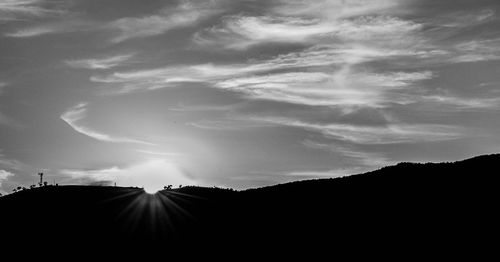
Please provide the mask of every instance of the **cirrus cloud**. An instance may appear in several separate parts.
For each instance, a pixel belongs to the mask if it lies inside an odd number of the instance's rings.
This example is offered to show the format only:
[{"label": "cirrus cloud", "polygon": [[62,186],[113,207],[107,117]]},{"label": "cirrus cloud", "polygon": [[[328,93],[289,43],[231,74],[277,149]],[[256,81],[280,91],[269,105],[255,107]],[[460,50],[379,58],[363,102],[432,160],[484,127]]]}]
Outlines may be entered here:
[{"label": "cirrus cloud", "polygon": [[366,126],[334,123],[330,124],[322,124],[312,123],[291,119],[275,117],[254,117],[253,120],[273,123],[286,126],[302,128],[308,130],[318,132],[327,137],[356,144],[374,144],[376,145],[402,143],[414,143],[426,141],[438,141],[456,139],[462,137],[462,133],[460,129],[455,126],[434,124],[418,124],[390,123],[385,126]]},{"label": "cirrus cloud", "polygon": [[65,112],[61,115],[61,119],[65,122],[77,132],[97,140],[106,142],[119,143],[130,143],[148,145],[154,145],[151,143],[135,139],[124,137],[117,137],[99,132],[80,123],[86,116],[87,110],[87,103],[81,103],[71,108]]},{"label": "cirrus cloud", "polygon": [[51,15],[58,13],[58,11],[44,7],[44,4],[47,4],[47,1],[43,0],[2,0],[0,3],[0,21],[4,21],[21,20],[26,19],[46,16]]},{"label": "cirrus cloud", "polygon": [[220,12],[219,6],[217,5],[217,1],[195,2],[197,1],[182,1],[178,6],[171,8],[165,8],[156,15],[141,17],[127,17],[116,20],[112,22],[108,25],[108,28],[120,32],[110,41],[117,43],[130,39],[148,37],[162,34],[173,29],[191,26]]},{"label": "cirrus cloud", "polygon": [[68,60],[64,62],[72,67],[76,68],[93,69],[109,69],[123,64],[135,55],[133,54],[124,54],[122,55],[118,55],[109,57],[99,58],[88,59],[72,60]]}]

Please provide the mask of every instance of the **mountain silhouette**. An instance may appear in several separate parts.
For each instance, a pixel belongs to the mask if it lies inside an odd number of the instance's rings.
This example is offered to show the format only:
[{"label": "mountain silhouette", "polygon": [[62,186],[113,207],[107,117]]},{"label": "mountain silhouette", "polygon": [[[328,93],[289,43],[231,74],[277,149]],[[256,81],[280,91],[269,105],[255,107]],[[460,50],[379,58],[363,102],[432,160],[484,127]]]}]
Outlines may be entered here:
[{"label": "mountain silhouette", "polygon": [[147,194],[140,188],[93,186],[49,186],[20,191],[0,198],[0,227],[3,240],[8,239],[10,244],[16,243],[45,246],[52,249],[60,247],[76,251],[105,247],[110,249],[130,247],[135,250],[148,247],[175,249],[174,247],[195,249],[201,247],[216,250],[234,248],[248,252],[276,249],[278,245],[318,247],[327,245],[331,248],[373,246],[396,248],[417,248],[424,245],[430,248],[443,248],[443,242],[456,248],[470,245],[491,235],[495,236],[493,228],[499,222],[497,213],[498,185],[497,180],[500,155],[486,155],[452,163],[402,163],[367,173],[339,178],[308,180],[240,191],[227,189],[187,186],[175,189],[161,191],[153,195]]}]

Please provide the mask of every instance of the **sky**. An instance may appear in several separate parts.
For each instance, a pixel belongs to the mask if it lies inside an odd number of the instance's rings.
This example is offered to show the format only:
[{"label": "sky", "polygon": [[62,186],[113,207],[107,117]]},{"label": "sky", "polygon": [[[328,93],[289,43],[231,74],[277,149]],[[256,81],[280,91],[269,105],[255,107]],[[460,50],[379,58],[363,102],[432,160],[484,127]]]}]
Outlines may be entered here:
[{"label": "sky", "polygon": [[168,1],[147,0],[0,0],[0,193],[6,193],[18,186],[29,186],[37,181],[37,172],[44,172],[49,183],[137,186],[153,191],[169,184],[216,186],[243,189],[305,179],[336,177],[359,173],[404,161],[421,162],[455,161],[477,155],[500,152],[500,2],[493,0],[185,0]]}]

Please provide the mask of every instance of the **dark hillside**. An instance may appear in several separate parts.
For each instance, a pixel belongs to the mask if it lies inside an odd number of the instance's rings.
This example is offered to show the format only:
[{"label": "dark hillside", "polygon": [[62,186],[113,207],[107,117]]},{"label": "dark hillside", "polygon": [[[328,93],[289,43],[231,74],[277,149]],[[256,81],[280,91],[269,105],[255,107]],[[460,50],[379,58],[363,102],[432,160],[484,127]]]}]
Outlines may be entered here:
[{"label": "dark hillside", "polygon": [[314,245],[319,244],[342,245],[381,244],[384,240],[403,245],[424,239],[426,244],[437,245],[443,242],[456,243],[495,234],[491,226],[497,223],[498,189],[496,164],[500,163],[500,155],[488,155],[454,163],[424,164],[403,163],[368,173],[340,178],[302,181],[242,191],[213,188],[189,187],[162,191],[154,195],[145,194],[142,189],[134,188],[79,186],[52,186],[23,191],[0,198],[0,222],[2,226],[0,234],[13,241],[43,242],[55,246],[68,245],[76,250],[88,245],[125,246],[141,247],[155,245],[166,247],[216,247],[230,246],[250,248],[267,247],[284,244]]},{"label": "dark hillside", "polygon": [[275,239],[291,239],[295,234],[310,240],[317,239],[321,236],[335,235],[342,237],[342,241],[380,241],[380,236],[390,237],[403,240],[425,238],[428,243],[440,239],[463,239],[463,236],[479,235],[491,230],[490,226],[495,224],[496,211],[491,208],[498,205],[498,188],[497,177],[500,173],[493,168],[500,160],[500,155],[488,155],[454,163],[425,164],[403,163],[364,174],[334,179],[322,179],[297,182],[244,191],[245,206],[251,215],[245,216],[258,223],[249,231],[258,235],[264,232],[276,232]]}]

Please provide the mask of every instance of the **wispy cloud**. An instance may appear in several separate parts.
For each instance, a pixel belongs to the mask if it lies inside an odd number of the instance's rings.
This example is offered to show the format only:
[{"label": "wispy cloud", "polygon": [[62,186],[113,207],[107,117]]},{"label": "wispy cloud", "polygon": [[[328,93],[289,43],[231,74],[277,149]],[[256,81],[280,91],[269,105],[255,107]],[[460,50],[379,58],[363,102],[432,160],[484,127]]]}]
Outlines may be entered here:
[{"label": "wispy cloud", "polygon": [[[388,103],[409,103],[412,99],[404,88],[412,87],[419,81],[431,79],[433,75],[432,71],[410,72],[387,72],[379,73],[373,72],[366,67],[361,70],[359,65],[372,61],[384,61],[392,58],[429,56],[433,50],[421,50],[417,34],[424,26],[420,24],[388,15],[369,14],[374,11],[397,6],[396,1],[386,1],[383,7],[371,5],[364,1],[328,1],[317,5],[310,1],[293,1],[292,4],[277,7],[277,13],[289,15],[285,17],[248,17],[240,16],[228,18],[220,28],[213,28],[198,35],[194,40],[203,45],[214,43],[214,48],[221,47],[232,49],[246,49],[254,45],[273,42],[294,43],[305,43],[311,46],[305,50],[282,55],[265,61],[253,62],[254,68],[260,68],[270,72],[241,76],[234,75],[230,78],[214,83],[216,87],[247,93],[248,97],[315,106],[325,106],[348,107],[352,106],[383,107]],[[332,8],[332,13],[328,14],[315,7]],[[304,11],[295,8],[311,4],[311,8]],[[279,69],[293,72],[270,71]]]},{"label": "wispy cloud", "polygon": [[[4,21],[8,22],[21,20],[25,22],[28,21],[36,21],[36,23],[32,23],[29,25],[25,25],[21,28],[11,29],[7,32],[3,33],[3,36],[15,38],[27,38],[62,32],[79,31],[88,28],[88,22],[77,20],[66,16],[70,12],[62,7],[65,6],[63,2],[42,0],[5,0],[0,2],[0,22]],[[63,20],[55,21],[54,20],[62,19]]]},{"label": "wispy cloud", "polygon": [[120,72],[116,72],[108,75],[98,76],[93,76],[89,79],[94,82],[106,84],[117,93],[128,93],[137,91],[152,90],[176,85],[180,83],[191,82],[211,82],[249,73],[262,71],[267,69],[256,66],[241,64],[220,65],[206,64],[200,64],[198,65],[181,65],[145,70],[140,70]]},{"label": "wispy cloud", "polygon": [[110,93],[115,93],[119,94],[135,92],[139,91],[152,90],[173,86],[179,83],[204,81],[206,77],[199,75],[196,69],[185,66],[180,66],[176,67],[170,67],[148,70],[142,70],[122,72],[118,72],[108,75],[96,75],[91,77],[90,80],[97,83],[105,84],[107,89]]},{"label": "wispy cloud", "polygon": [[235,109],[239,106],[238,104],[220,105],[184,105],[183,103],[179,103],[177,106],[171,107],[170,106],[169,111],[180,112],[203,112],[214,111],[212,112],[220,111],[229,112],[234,110]]},{"label": "wispy cloud", "polygon": [[252,128],[256,128],[270,125],[262,122],[248,121],[241,119],[227,119],[217,120],[203,120],[187,123],[187,125],[195,127],[200,129],[213,130],[248,130]]},{"label": "wispy cloud", "polygon": [[288,73],[248,77],[232,79],[220,82],[215,85],[218,87],[243,92],[254,98],[314,106],[351,106],[384,107],[384,104],[391,103],[406,103],[408,99],[405,95],[400,97],[390,92],[406,87],[410,86],[415,82],[432,78],[432,72],[414,72],[410,73],[402,72],[394,72],[386,74],[353,74],[344,69],[332,74],[313,72]]},{"label": "wispy cloud", "polygon": [[4,36],[15,38],[29,38],[42,36],[54,34],[66,33],[79,32],[87,31],[96,30],[100,28],[96,22],[82,20],[71,18],[66,18],[64,21],[48,22],[43,23],[32,26],[25,27],[11,32],[5,33]]},{"label": "wispy cloud", "polygon": [[376,12],[380,13],[385,10],[393,8],[403,3],[401,0],[380,0],[376,2],[368,0],[291,0],[278,0],[276,5],[271,10],[274,14],[290,16],[310,16],[328,19],[348,18],[354,16],[360,16],[370,14]]},{"label": "wispy cloud", "polygon": [[194,39],[198,44],[233,49],[244,49],[264,43],[302,43],[313,44],[342,42],[348,40],[357,40],[377,38],[392,39],[399,41],[409,33],[421,29],[421,25],[417,23],[384,14],[383,10],[390,10],[402,1],[390,0],[379,1],[375,4],[368,1],[342,1],[338,0],[324,1],[301,1],[281,1],[265,15],[255,16],[237,15],[225,18],[221,24],[198,33]]},{"label": "wispy cloud", "polygon": [[324,150],[330,152],[334,154],[340,154],[343,156],[354,160],[353,166],[361,168],[372,168],[385,166],[394,163],[391,161],[382,153],[372,152],[368,152],[360,150],[356,150],[352,148],[335,143],[328,143],[330,144],[316,142],[309,140],[305,140],[303,143],[306,147],[315,149]]},{"label": "wispy cloud", "polygon": [[402,20],[394,17],[382,16],[361,17],[361,18],[341,20],[323,20],[319,18],[287,17],[264,16],[256,17],[236,16],[224,20],[224,24],[220,27],[215,27],[197,34],[194,39],[197,43],[203,45],[220,46],[231,49],[246,49],[252,46],[264,43],[302,43],[315,44],[323,42],[354,40],[370,40],[384,38],[386,41],[391,39],[401,41],[401,37],[417,30],[421,29],[422,25],[409,21]]},{"label": "wispy cloud", "polygon": [[[313,107],[326,106],[347,111],[362,108],[381,110],[397,105],[408,106],[420,102],[469,110],[475,108],[490,108],[497,105],[496,99],[468,99],[438,93],[434,90],[423,88],[427,81],[433,80],[437,74],[430,69],[421,69],[437,63],[456,63],[497,59],[496,40],[485,40],[445,46],[433,42],[427,36],[429,24],[428,20],[413,20],[396,16],[402,1],[386,1],[376,3],[369,1],[300,1],[278,1],[275,7],[259,15],[235,14],[224,17],[218,25],[200,31],[194,37],[194,41],[201,46],[238,52],[263,45],[278,43],[287,45],[294,43],[306,46],[301,50],[251,60],[241,63],[219,64],[175,65],[153,69],[129,71],[93,76],[91,80],[105,85],[118,94],[176,86],[185,82],[201,82],[216,88],[237,92],[252,100],[257,99]],[[290,126],[321,133],[327,137],[355,144],[376,144],[409,143],[455,139],[462,136],[460,128],[453,126],[420,123],[410,124],[392,122],[385,126],[367,126],[335,123],[327,124],[312,123],[290,118],[276,118],[263,116],[258,120],[270,124]],[[224,130],[233,125],[224,120],[204,120],[189,124],[202,129]],[[483,24],[495,15],[491,12],[482,12],[468,18]],[[344,150],[349,158],[363,158],[360,152]],[[390,64],[390,67],[373,67],[370,63]],[[240,125],[245,127],[254,126],[256,122],[249,121]],[[419,66],[405,66],[415,60]]]},{"label": "wispy cloud", "polygon": [[264,42],[310,42],[312,37],[316,37],[332,32],[331,26],[320,24],[315,24],[314,21],[297,18],[292,18],[258,17],[252,17],[236,16],[225,20],[224,25],[220,28],[215,27],[195,36],[195,41],[199,44],[221,45],[231,49],[245,49],[251,46]]},{"label": "wispy cloud", "polygon": [[2,0],[0,3],[0,21],[22,20],[32,18],[41,17],[58,13],[58,11],[44,7],[44,4],[46,4],[46,0]]},{"label": "wispy cloud", "polygon": [[[92,76],[91,81],[107,84],[109,88],[117,93],[126,93],[143,90],[150,90],[177,85],[184,82],[205,82],[214,87],[243,93],[252,99],[262,99],[314,106],[350,106],[363,105],[369,107],[383,107],[385,103],[407,103],[408,96],[399,90],[405,87],[411,87],[420,81],[431,79],[433,75],[431,71],[409,72],[372,72],[367,67],[360,71],[356,66],[367,62],[407,56],[418,57],[429,55],[427,50],[418,50],[409,48],[415,41],[414,34],[422,29],[423,25],[388,15],[371,13],[397,6],[399,1],[386,1],[376,5],[363,1],[323,1],[319,4],[313,1],[294,1],[291,3],[281,2],[266,15],[256,16],[235,15],[224,18],[222,24],[204,31],[195,36],[195,41],[203,45],[214,44],[214,48],[245,49],[255,45],[274,42],[291,43],[306,43],[310,46],[303,50],[275,56],[267,59],[253,60],[240,64],[224,64],[180,65],[154,69],[114,73],[106,76]],[[332,12],[325,12],[325,8]]]},{"label": "wispy cloud", "polygon": [[270,117],[254,117],[253,120],[273,123],[286,126],[301,128],[323,134],[325,137],[339,140],[357,144],[381,144],[410,143],[436,141],[455,139],[462,137],[460,129],[454,126],[434,124],[415,124],[391,123],[385,126],[369,126],[333,123],[331,124],[324,124],[310,123],[293,119]]},{"label": "wispy cloud", "polygon": [[61,30],[61,26],[36,26],[38,27],[33,27],[29,28],[21,29],[14,32],[3,34],[8,37],[19,38],[25,38],[32,37],[49,34],[57,32]]},{"label": "wispy cloud", "polygon": [[85,126],[80,123],[86,116],[87,110],[87,103],[81,103],[70,109],[61,115],[61,119],[73,128],[77,132],[97,140],[106,142],[119,143],[130,143],[148,145],[154,145],[151,143],[125,137],[117,137],[106,134],[96,131],[91,128]]},{"label": "wispy cloud", "polygon": [[178,6],[171,8],[165,8],[158,13],[160,14],[143,17],[128,17],[119,19],[109,24],[109,29],[118,30],[119,34],[112,39],[112,42],[118,43],[130,39],[148,37],[162,34],[173,29],[191,26],[221,11],[219,7],[214,4],[218,1],[208,1],[204,2],[198,1],[182,1]]},{"label": "wispy cloud", "polygon": [[[130,149],[122,154],[88,155],[85,147],[79,147],[85,157],[64,157],[67,166],[80,167],[89,163],[128,159],[168,159],[190,164],[189,169],[222,176],[237,169],[243,174],[257,165],[259,172],[276,171],[276,176],[311,177],[343,175],[391,163],[392,159],[418,157],[429,152],[446,157],[491,147],[495,130],[500,101],[495,65],[500,59],[498,6],[491,1],[469,2],[465,1],[371,0],[208,0],[149,1],[137,9],[135,4],[112,1],[97,4],[92,1],[0,0],[0,11],[6,71],[0,82],[0,128],[8,128],[21,119],[31,124],[33,117],[50,121],[42,107],[36,114],[26,114],[38,103],[48,104],[88,95],[90,91],[115,97],[93,97],[104,106],[95,108],[88,104],[75,105],[58,115],[77,139],[75,144],[94,140],[106,152],[124,146]],[[88,170],[62,170],[76,181],[80,179],[111,181],[147,170],[148,162],[128,166],[93,166]],[[5,145],[19,142],[21,147],[37,152],[54,138],[49,132],[28,140],[23,139],[27,132],[5,132],[16,138]],[[0,154],[0,169],[18,175],[11,180],[22,181],[22,176],[29,173],[19,161]],[[44,158],[34,159],[25,151],[15,151],[15,158],[54,165],[50,159],[65,151],[46,147]],[[272,152],[268,160],[263,154],[242,160],[241,156],[256,150]],[[153,142],[176,140],[163,149],[148,142],[149,137],[155,137]],[[170,171],[169,164],[159,162],[157,170]],[[134,119],[138,119],[133,131],[145,135],[134,135],[128,132]],[[485,116],[490,120],[485,126],[477,125]],[[117,122],[128,127],[120,129],[109,125]],[[280,135],[276,143],[265,143],[272,137]],[[232,147],[236,138],[241,147],[234,151]],[[152,94],[132,93],[163,89]],[[168,150],[179,148],[184,155]],[[244,136],[245,131],[252,131],[252,136]],[[49,125],[47,131],[61,126]],[[296,144],[306,138],[303,147]],[[187,161],[190,156],[201,160]],[[45,95],[37,96],[42,88]]]},{"label": "wispy cloud", "polygon": [[94,69],[108,69],[119,66],[123,65],[127,61],[135,55],[133,54],[125,54],[119,55],[109,57],[99,58],[88,59],[72,60],[68,60],[64,62],[70,66],[75,68]]},{"label": "wispy cloud", "polygon": [[430,18],[430,22],[429,23],[447,31],[446,34],[455,33],[460,29],[468,28],[483,24],[489,22],[494,19],[496,15],[494,10],[488,9],[476,10],[478,11],[471,10],[455,12],[446,13],[439,16]]},{"label": "wispy cloud", "polygon": [[[185,82],[205,82],[211,84],[215,87],[251,93],[256,97],[265,98],[265,94],[257,93],[256,89],[269,94],[281,91],[296,95],[302,92],[303,97],[307,96],[307,89],[311,92],[311,96],[323,95],[318,92],[324,92],[352,94],[357,92],[367,98],[370,94],[359,93],[361,84],[369,92],[382,91],[381,86],[387,89],[408,86],[415,82],[432,78],[432,72],[428,71],[420,72],[393,72],[376,74],[372,73],[354,72],[349,68],[353,62],[365,62],[376,59],[407,55],[408,52],[389,50],[377,50],[361,47],[339,48],[335,46],[319,46],[302,51],[281,55],[265,60],[254,60],[245,64],[230,64],[220,65],[208,64],[176,66],[145,70],[118,72],[107,75],[90,77],[92,81],[105,84],[117,93],[126,93],[144,90],[152,90],[172,86]],[[324,66],[336,65],[341,69],[333,70]],[[293,70],[293,72],[285,73],[275,72],[279,70]],[[305,87],[312,84],[318,84],[317,88]],[[335,100],[331,100],[330,105],[339,103]],[[315,103],[313,99],[307,104]],[[307,72],[300,72],[308,68]],[[345,96],[346,101],[350,97]],[[416,55],[411,52],[410,56]],[[327,100],[328,96],[322,99]],[[317,105],[324,105],[324,102]]]},{"label": "wispy cloud", "polygon": [[5,169],[13,170],[18,171],[22,170],[22,169],[26,168],[26,165],[19,161],[8,157],[3,153],[2,152],[1,148],[0,150],[0,168]]},{"label": "wispy cloud", "polygon": [[496,39],[491,39],[475,40],[463,42],[455,45],[456,54],[452,57],[448,58],[450,62],[461,63],[500,60],[500,38],[494,38]]},{"label": "wispy cloud", "polygon": [[431,105],[437,106],[443,112],[449,110],[453,111],[462,110],[500,110],[500,97],[479,98],[475,97],[460,97],[451,95],[441,94],[434,94],[436,95],[423,96],[419,98],[419,101],[425,103],[431,103]]},{"label": "wispy cloud", "polygon": [[136,152],[142,153],[142,154],[158,156],[171,157],[177,157],[182,155],[181,153],[173,152],[162,152],[158,151],[142,150],[136,150]]}]

